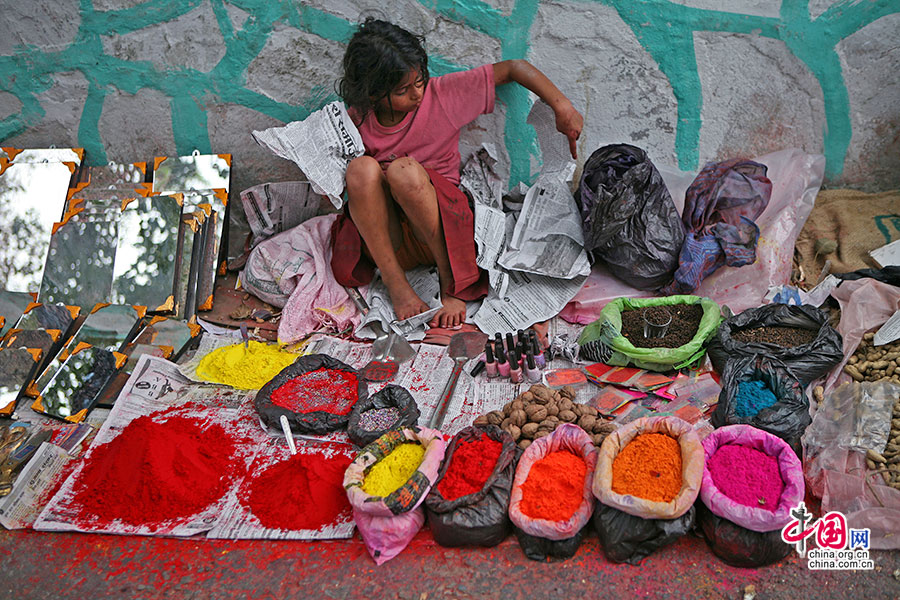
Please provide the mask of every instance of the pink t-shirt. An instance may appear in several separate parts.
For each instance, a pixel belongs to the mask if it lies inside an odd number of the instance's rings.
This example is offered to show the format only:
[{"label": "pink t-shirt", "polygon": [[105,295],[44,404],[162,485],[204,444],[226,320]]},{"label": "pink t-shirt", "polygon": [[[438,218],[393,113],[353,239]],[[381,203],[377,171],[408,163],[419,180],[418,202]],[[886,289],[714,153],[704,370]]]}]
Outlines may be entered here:
[{"label": "pink t-shirt", "polygon": [[435,170],[456,185],[460,178],[460,168],[459,137],[461,128],[482,114],[490,113],[494,110],[495,90],[492,65],[488,64],[471,70],[453,73],[429,79],[422,101],[416,110],[406,115],[400,123],[392,127],[385,127],[378,123],[374,113],[369,113],[359,128],[368,156],[372,156],[381,163],[390,162],[400,157],[409,156],[424,166]]}]

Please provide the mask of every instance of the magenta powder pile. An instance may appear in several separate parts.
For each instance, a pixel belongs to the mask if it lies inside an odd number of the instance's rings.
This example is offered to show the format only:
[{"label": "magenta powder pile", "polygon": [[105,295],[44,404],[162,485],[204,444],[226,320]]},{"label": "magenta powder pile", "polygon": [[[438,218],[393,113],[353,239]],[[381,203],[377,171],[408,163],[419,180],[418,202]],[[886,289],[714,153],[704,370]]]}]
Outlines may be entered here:
[{"label": "magenta powder pile", "polygon": [[728,444],[719,447],[707,462],[707,467],[717,488],[726,496],[732,500],[743,505],[760,508],[772,511],[776,510],[784,488],[777,459],[755,449],[739,445]]}]

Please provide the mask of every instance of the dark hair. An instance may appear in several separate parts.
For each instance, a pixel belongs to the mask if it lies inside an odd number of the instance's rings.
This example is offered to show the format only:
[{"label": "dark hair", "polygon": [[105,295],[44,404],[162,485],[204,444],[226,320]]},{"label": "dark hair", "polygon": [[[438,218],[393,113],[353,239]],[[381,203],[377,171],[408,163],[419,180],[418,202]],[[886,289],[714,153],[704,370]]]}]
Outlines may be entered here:
[{"label": "dark hair", "polygon": [[411,70],[416,69],[427,85],[428,79],[427,56],[423,44],[424,39],[389,22],[369,17],[365,20],[351,38],[343,58],[343,76],[338,82],[338,93],[347,106],[358,110],[361,119],[374,108],[376,102],[388,96]]}]

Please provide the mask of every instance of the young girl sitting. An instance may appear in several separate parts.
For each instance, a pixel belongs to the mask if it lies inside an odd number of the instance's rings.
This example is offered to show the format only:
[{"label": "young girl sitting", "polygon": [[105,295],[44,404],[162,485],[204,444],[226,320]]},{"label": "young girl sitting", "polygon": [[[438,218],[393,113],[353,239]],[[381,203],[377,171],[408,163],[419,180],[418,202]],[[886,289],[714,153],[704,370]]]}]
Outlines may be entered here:
[{"label": "young girl sitting", "polygon": [[362,136],[367,154],[351,161],[346,172],[349,217],[341,215],[334,225],[332,269],[338,282],[348,287],[369,284],[376,265],[389,292],[398,319],[405,319],[430,309],[408,283],[404,272],[419,265],[436,265],[439,276],[442,306],[429,325],[455,328],[465,320],[465,301],[482,298],[488,290],[486,274],[475,264],[474,219],[467,197],[459,190],[460,170],[459,135],[462,128],[480,115],[494,111],[495,87],[514,81],[535,93],[555,111],[557,129],[569,138],[572,157],[576,158],[576,141],[583,127],[583,117],[547,77],[525,60],[508,60],[430,79],[426,54],[420,38],[386,21],[367,19],[352,36],[343,59],[343,74],[338,90]]}]

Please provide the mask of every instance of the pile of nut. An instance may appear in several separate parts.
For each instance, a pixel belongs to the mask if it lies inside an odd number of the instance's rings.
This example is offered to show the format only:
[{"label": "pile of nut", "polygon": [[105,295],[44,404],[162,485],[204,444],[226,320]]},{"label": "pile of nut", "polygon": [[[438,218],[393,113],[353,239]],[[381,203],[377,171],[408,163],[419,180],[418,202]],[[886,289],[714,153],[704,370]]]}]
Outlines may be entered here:
[{"label": "pile of nut", "polygon": [[863,335],[863,339],[855,352],[849,359],[843,370],[855,380],[859,382],[867,381],[871,382],[885,380],[900,384],[900,340],[880,346],[874,346],[873,341],[874,334],[870,332]]},{"label": "pile of nut", "polygon": [[900,397],[894,403],[892,410],[891,426],[887,445],[883,454],[870,449],[866,453],[866,463],[870,469],[880,474],[886,485],[900,491]]},{"label": "pile of nut", "polygon": [[527,448],[533,441],[550,434],[562,423],[574,423],[590,435],[594,445],[599,447],[608,434],[616,430],[618,426],[603,419],[594,407],[574,402],[575,392],[571,386],[566,386],[559,390],[555,390],[540,384],[536,384],[500,409],[481,416],[474,420],[475,425],[493,424],[508,432],[522,449]]}]

